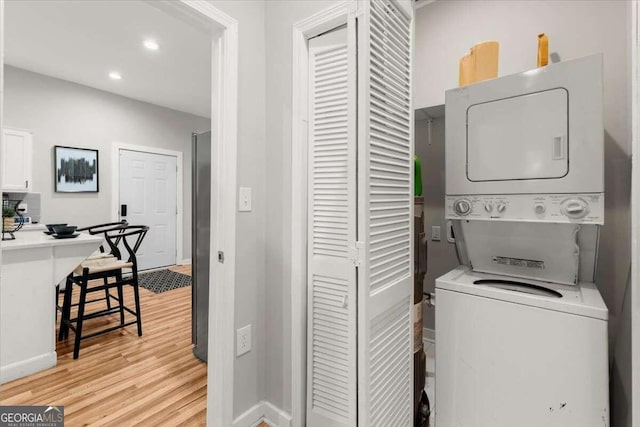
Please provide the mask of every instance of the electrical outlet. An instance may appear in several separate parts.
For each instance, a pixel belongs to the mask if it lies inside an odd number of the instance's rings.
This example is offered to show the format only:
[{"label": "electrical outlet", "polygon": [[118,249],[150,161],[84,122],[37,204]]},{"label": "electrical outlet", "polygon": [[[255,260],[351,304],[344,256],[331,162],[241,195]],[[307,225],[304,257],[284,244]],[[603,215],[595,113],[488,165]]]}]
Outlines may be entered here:
[{"label": "electrical outlet", "polygon": [[439,226],[432,226],[431,229],[431,240],[434,241],[440,241],[441,239],[441,227]]},{"label": "electrical outlet", "polygon": [[251,324],[237,330],[236,344],[237,348],[237,356],[240,356],[250,351],[251,349]]}]

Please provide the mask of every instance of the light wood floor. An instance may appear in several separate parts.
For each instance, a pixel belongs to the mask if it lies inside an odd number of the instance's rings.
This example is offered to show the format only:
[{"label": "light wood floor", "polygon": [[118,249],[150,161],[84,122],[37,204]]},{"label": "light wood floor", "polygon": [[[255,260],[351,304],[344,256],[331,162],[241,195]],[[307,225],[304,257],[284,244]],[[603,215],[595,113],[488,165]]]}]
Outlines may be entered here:
[{"label": "light wood floor", "polygon": [[[191,340],[191,287],[186,287],[158,294],[140,288],[143,336],[138,338],[135,325],[82,341],[79,360],[72,359],[74,334],[71,330],[69,340],[57,343],[58,365],[53,368],[0,386],[0,405],[65,405],[65,426],[130,426],[137,425],[160,426],[205,426],[206,408],[207,376],[206,364],[193,357]],[[116,325],[119,321],[117,315],[90,320],[85,323],[87,333],[109,324]],[[125,290],[125,305],[134,308],[131,288]],[[171,269],[186,274],[191,274],[191,266],[177,266]],[[104,308],[104,302],[97,302],[88,306],[87,311]]]}]

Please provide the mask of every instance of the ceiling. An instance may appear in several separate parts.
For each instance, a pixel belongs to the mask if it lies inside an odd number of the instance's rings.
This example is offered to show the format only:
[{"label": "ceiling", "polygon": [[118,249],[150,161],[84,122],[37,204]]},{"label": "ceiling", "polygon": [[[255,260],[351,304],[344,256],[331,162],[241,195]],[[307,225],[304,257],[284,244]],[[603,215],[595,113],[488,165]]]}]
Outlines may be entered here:
[{"label": "ceiling", "polygon": [[[5,4],[5,62],[10,65],[169,108],[206,117],[211,117],[211,36],[201,28],[197,29],[184,20],[174,17],[166,11],[143,1],[117,1],[109,0],[79,1],[58,0],[30,1],[9,0]],[[155,39],[159,45],[158,51],[150,51],[143,46],[144,39]],[[111,71],[119,71],[123,76],[122,80],[111,80],[108,75]]]}]

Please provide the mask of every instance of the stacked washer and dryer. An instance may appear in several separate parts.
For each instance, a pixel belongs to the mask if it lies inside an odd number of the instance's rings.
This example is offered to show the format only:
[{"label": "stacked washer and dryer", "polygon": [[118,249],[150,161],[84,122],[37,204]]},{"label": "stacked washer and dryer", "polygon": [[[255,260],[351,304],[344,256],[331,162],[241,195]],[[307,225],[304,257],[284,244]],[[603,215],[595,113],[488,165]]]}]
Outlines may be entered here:
[{"label": "stacked washer and dryer", "polygon": [[452,220],[461,266],[436,280],[436,397],[434,402],[437,427],[582,427],[609,426],[607,318],[609,313],[594,282],[600,227],[604,222],[603,56],[593,55],[451,90],[446,93],[446,218]]}]

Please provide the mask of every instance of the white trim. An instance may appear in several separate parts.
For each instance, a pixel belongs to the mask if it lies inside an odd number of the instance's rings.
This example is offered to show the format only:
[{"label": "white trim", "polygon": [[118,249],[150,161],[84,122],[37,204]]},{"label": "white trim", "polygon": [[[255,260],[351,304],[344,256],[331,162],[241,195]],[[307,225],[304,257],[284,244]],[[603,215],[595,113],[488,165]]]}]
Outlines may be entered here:
[{"label": "white trim", "polygon": [[182,259],[177,265],[191,265],[192,263],[192,259],[190,258],[184,258],[186,259]]},{"label": "white trim", "polygon": [[232,427],[255,427],[259,425],[264,419],[264,411],[263,402],[259,402],[243,413],[236,418],[233,422]]},{"label": "white trim", "polygon": [[0,384],[3,384],[52,367],[56,366],[57,362],[57,354],[54,350],[53,352],[38,355],[34,357],[1,367],[0,370]]},{"label": "white trim", "polygon": [[414,4],[414,10],[417,10],[422,8],[423,7],[436,2],[438,0],[416,0],[416,2]]},{"label": "white trim", "polygon": [[264,416],[263,421],[269,425],[273,427],[290,427],[292,423],[292,417],[287,413],[281,409],[269,402],[263,400]]},{"label": "white trim", "polygon": [[[212,44],[212,122],[211,155],[212,172],[211,181],[211,218],[212,232],[210,252],[210,283],[215,285],[210,288],[209,310],[208,341],[207,423],[211,426],[229,426],[233,424],[234,388],[235,298],[236,219],[238,119],[238,22],[205,0],[180,0],[180,4],[186,6],[225,28]],[[225,252],[224,263],[219,263],[217,259],[218,250]]]},{"label": "white trim", "polygon": [[[188,15],[198,21],[192,24],[202,27],[203,23],[212,26],[212,63],[214,67],[212,75],[212,130],[212,165],[216,173],[212,175],[212,226],[210,283],[217,285],[211,287],[209,306],[213,315],[209,316],[209,355],[207,389],[207,424],[214,426],[231,426],[233,421],[234,393],[234,351],[235,287],[236,189],[237,173],[238,75],[238,22],[206,0],[190,0],[170,1],[166,0],[161,3],[179,13]],[[0,35],[0,127],[2,123],[2,110],[4,50],[3,35]],[[0,0],[0,33],[5,27],[2,20],[4,15],[4,0]],[[225,264],[218,263],[216,255],[219,250],[225,251]],[[160,1],[148,2],[157,6]]]},{"label": "white trim", "polygon": [[[3,126],[4,104],[4,29],[4,7],[5,5],[4,0],[0,0],[0,148],[4,143],[4,134],[1,130]],[[1,178],[3,174],[3,170],[0,170],[0,190],[2,187],[3,183]],[[2,260],[2,252],[0,249],[0,267]],[[0,287],[2,284],[2,276],[0,272]],[[0,157],[0,166],[4,163]]]},{"label": "white trim", "polygon": [[177,166],[176,197],[177,208],[176,223],[176,250],[175,263],[178,264],[183,258],[183,226],[184,200],[183,153],[179,151],[153,147],[129,144],[118,142],[113,142],[112,145],[110,166],[111,170],[111,221],[115,222],[120,220],[119,214],[120,196],[120,164],[119,159],[121,150],[148,153],[176,157]]},{"label": "white trim", "polygon": [[261,401],[236,418],[233,422],[232,427],[255,427],[263,422],[267,423],[270,427],[291,427],[291,417],[289,414],[267,401]]},{"label": "white trim", "polygon": [[423,327],[423,342],[427,342],[433,344],[435,343],[435,330],[429,328]]},{"label": "white trim", "polygon": [[632,376],[631,383],[631,408],[632,426],[640,425],[640,396],[636,396],[640,393],[640,362],[636,361],[640,353],[640,68],[640,21],[640,5],[638,0],[633,0],[630,5],[631,9],[631,110],[632,136],[632,176],[631,209],[632,227],[631,288],[630,292],[631,304],[631,356],[630,354]]},{"label": "white trim", "polygon": [[292,70],[292,110],[291,199],[292,203],[291,240],[291,377],[292,384],[291,397],[292,414],[290,425],[294,427],[304,427],[306,418],[306,364],[307,294],[306,290],[307,276],[306,266],[307,262],[307,148],[308,80],[308,51],[307,40],[311,37],[346,23],[350,7],[356,7],[356,0],[348,0],[339,3],[295,24],[293,28],[292,41],[293,47]]}]

